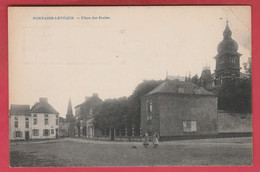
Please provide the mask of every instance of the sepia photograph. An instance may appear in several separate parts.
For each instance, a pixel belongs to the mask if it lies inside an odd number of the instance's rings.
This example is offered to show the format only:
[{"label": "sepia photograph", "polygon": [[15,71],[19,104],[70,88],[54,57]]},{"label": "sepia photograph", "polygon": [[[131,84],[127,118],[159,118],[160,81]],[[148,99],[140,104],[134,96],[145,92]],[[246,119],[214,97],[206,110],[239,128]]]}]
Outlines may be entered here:
[{"label": "sepia photograph", "polygon": [[49,7],[8,7],[8,53],[9,97],[9,167],[136,167],[159,166],[253,166],[252,109],[252,70],[251,37],[251,6],[137,6]]}]

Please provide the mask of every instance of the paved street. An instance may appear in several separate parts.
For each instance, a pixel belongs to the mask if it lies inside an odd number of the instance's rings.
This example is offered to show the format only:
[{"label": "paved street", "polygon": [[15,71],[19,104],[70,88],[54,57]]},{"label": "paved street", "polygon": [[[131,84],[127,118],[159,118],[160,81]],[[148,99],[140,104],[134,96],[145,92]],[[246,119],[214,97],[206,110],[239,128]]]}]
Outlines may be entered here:
[{"label": "paved street", "polygon": [[151,145],[148,149],[143,148],[142,143],[138,142],[115,142],[95,141],[73,138],[67,138],[59,140],[32,142],[14,142],[10,143],[10,165],[13,167],[42,167],[53,166],[68,167],[75,166],[79,167],[90,166],[184,166],[231,165],[252,165],[252,137],[241,137],[239,138],[204,139],[192,140],[184,140],[161,142],[158,148],[154,149]]}]

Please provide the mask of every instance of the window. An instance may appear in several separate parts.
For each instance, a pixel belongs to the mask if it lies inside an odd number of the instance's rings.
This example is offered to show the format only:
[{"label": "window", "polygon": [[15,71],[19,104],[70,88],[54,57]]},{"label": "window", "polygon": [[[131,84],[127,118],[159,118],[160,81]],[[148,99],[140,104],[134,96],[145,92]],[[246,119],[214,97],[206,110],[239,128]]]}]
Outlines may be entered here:
[{"label": "window", "polygon": [[33,136],[39,136],[39,130],[37,129],[33,129]]},{"label": "window", "polygon": [[37,118],[34,118],[33,121],[33,125],[37,125]]},{"label": "window", "polygon": [[147,117],[147,121],[151,121],[152,120],[152,116],[153,106],[152,100],[148,100],[147,103],[147,112],[148,110]]},{"label": "window", "polygon": [[37,114],[33,114],[33,117],[37,117]]},{"label": "window", "polygon": [[178,93],[184,93],[184,87],[178,87]]},{"label": "window", "polygon": [[196,121],[183,121],[183,132],[196,132],[197,130],[196,125]]},{"label": "window", "polygon": [[44,129],[43,132],[43,136],[49,136],[49,130],[48,129]]},{"label": "window", "polygon": [[51,129],[51,134],[54,134],[54,129]]},{"label": "window", "polygon": [[26,121],[25,126],[25,128],[29,128],[29,121]]},{"label": "window", "polygon": [[15,133],[15,137],[16,137],[20,138],[21,136],[21,132],[20,131],[16,131]]},{"label": "window", "polygon": [[147,121],[151,121],[152,120],[152,116],[153,115],[149,114],[147,116]]},{"label": "window", "polygon": [[30,120],[29,119],[29,117],[26,117],[26,121]]},{"label": "window", "polygon": [[150,101],[147,101],[147,108],[149,113],[151,113],[153,109],[152,100],[148,100]]},{"label": "window", "polygon": [[48,117],[48,114],[45,114],[45,117]]},{"label": "window", "polygon": [[56,119],[56,125],[58,125],[58,119]]},{"label": "window", "polygon": [[15,128],[18,128],[18,121],[15,121]]},{"label": "window", "polygon": [[56,115],[56,118],[60,117],[58,116],[60,115]]},{"label": "window", "polygon": [[48,118],[45,118],[45,125],[48,125]]},{"label": "window", "polygon": [[18,120],[18,117],[15,117],[15,120]]}]

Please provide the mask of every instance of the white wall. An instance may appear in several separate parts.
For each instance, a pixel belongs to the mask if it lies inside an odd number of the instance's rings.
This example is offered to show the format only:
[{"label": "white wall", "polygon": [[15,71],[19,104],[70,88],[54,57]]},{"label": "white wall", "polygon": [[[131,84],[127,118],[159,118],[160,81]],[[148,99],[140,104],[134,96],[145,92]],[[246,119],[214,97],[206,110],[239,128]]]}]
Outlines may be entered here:
[{"label": "white wall", "polygon": [[[32,124],[31,137],[33,139],[43,139],[56,138],[56,129],[60,128],[59,127],[59,126],[60,125],[56,125],[56,114],[48,114],[48,123],[49,124],[45,125],[45,114],[41,113],[32,113],[31,116],[31,126]],[[48,136],[44,136],[43,133],[44,128],[49,130],[49,134]],[[33,123],[33,119],[36,118],[32,116],[35,114],[37,114],[37,123],[35,126]],[[35,129],[39,130],[39,134],[38,136],[34,136],[33,134],[33,130]],[[53,135],[51,132],[52,128],[54,130]],[[59,124],[59,122],[57,123]]]},{"label": "white wall", "polygon": [[[9,118],[9,139],[12,140],[24,140],[25,138],[25,131],[29,131],[29,134],[31,134],[31,117],[29,116],[19,116],[11,115]],[[15,132],[18,131],[22,132],[22,133],[21,137],[15,137]],[[26,117],[29,118],[29,128],[26,128],[25,125],[26,121]],[[18,121],[18,128],[15,127],[15,121]],[[17,120],[14,119],[17,118]]]}]

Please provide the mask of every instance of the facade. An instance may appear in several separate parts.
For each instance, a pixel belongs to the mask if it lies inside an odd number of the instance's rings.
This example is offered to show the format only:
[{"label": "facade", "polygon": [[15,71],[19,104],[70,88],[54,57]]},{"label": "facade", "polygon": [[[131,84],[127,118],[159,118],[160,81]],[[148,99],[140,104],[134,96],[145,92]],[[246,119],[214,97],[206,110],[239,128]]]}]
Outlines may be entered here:
[{"label": "facade", "polygon": [[9,139],[12,140],[29,140],[31,132],[32,123],[30,115],[30,106],[28,105],[11,105],[9,112]]},{"label": "facade", "polygon": [[208,135],[218,135],[217,116],[217,96],[211,93],[200,87],[196,86],[190,82],[174,81],[166,80],[166,81],[141,98],[141,131],[143,136],[146,131],[150,135],[156,133],[161,137],[189,136]]},{"label": "facade", "polygon": [[32,132],[31,137],[33,139],[53,139],[58,137],[59,121],[59,114],[48,102],[47,98],[40,98],[38,102],[31,108],[32,128]]},{"label": "facade", "polygon": [[100,131],[95,129],[93,122],[94,119],[93,112],[95,109],[96,108],[104,102],[98,97],[98,94],[94,93],[92,97],[85,97],[85,102],[76,106],[75,109],[75,116],[76,128],[75,135],[80,137],[83,136],[90,138],[94,137],[95,135],[99,135],[100,133]]},{"label": "facade", "polygon": [[48,102],[47,98],[40,98],[38,102],[33,106],[32,107],[30,111],[30,105],[11,105],[10,109],[9,124],[10,132],[9,130],[10,135],[10,137],[9,135],[10,140],[20,140],[43,139],[54,139],[58,137],[59,129],[59,114]]}]

